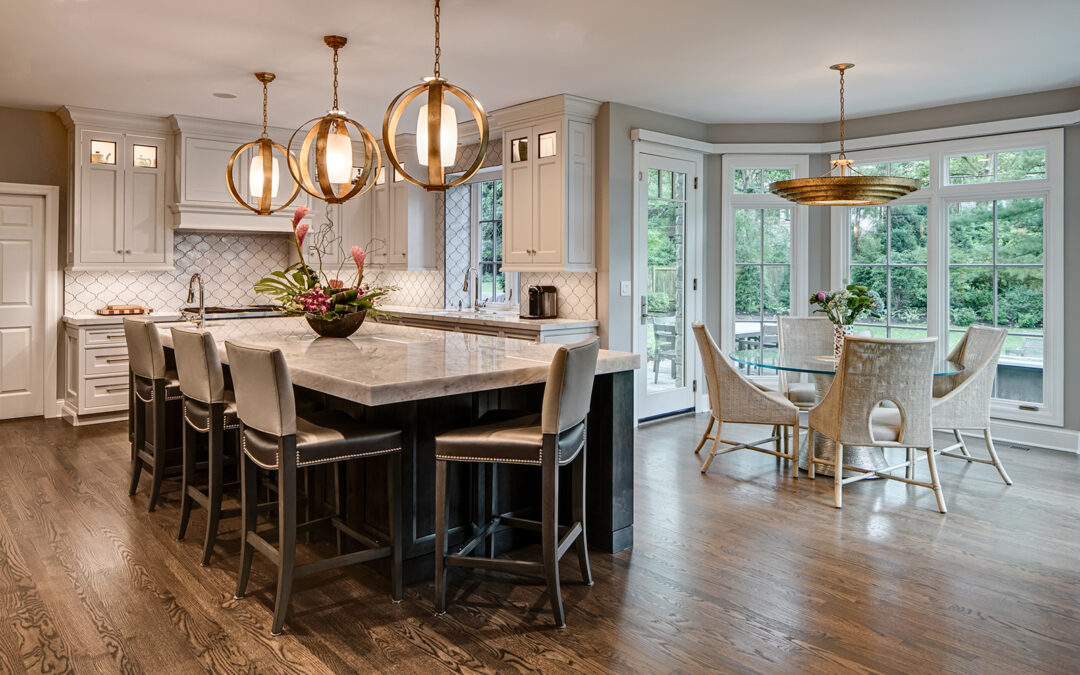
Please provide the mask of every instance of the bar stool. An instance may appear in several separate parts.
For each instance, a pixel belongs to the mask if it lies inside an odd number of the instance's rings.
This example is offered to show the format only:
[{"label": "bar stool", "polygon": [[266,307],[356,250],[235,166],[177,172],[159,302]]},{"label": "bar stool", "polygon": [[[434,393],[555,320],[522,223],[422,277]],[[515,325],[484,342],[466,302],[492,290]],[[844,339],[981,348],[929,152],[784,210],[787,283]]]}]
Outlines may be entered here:
[{"label": "bar stool", "polygon": [[[563,629],[566,624],[561,594],[558,562],[572,544],[576,544],[580,570],[584,583],[591,586],[592,580],[587,551],[585,511],[586,429],[599,346],[598,339],[594,338],[574,345],[559,347],[549,368],[541,414],[524,415],[496,410],[483,415],[476,426],[455,430],[436,436],[436,516],[435,577],[436,611],[440,616],[446,612],[446,567],[451,566],[491,569],[518,574],[545,576],[556,626]],[[449,461],[492,464],[492,474],[498,464],[534,465],[542,468],[542,501],[540,521],[524,519],[510,513],[499,513],[496,503],[490,506],[494,517],[480,529],[478,534],[453,553],[447,553],[447,465]],[[541,531],[544,562],[522,561],[469,557],[469,553],[484,539],[491,536],[500,524]],[[558,520],[559,468],[575,460],[572,483],[572,524],[568,527],[560,526]]]},{"label": "bar stool", "polygon": [[125,318],[123,323],[128,352],[133,393],[131,397],[132,406],[129,412],[134,439],[132,450],[132,470],[128,495],[135,496],[143,469],[149,470],[152,475],[152,484],[147,511],[155,511],[166,469],[168,432],[177,429],[181,416],[181,400],[180,385],[176,371],[166,371],[166,361],[157,326],[148,319]]},{"label": "bar stool", "polygon": [[[184,540],[193,503],[207,509],[207,521],[201,566],[209,565],[221,518],[230,518],[242,514],[239,508],[221,510],[224,488],[223,475],[226,451],[235,458],[239,452],[239,421],[233,392],[225,387],[225,379],[217,347],[211,333],[193,328],[173,327],[171,331],[183,403],[183,488],[180,520],[177,539]],[[195,434],[206,435],[208,452],[208,483],[206,493],[194,484],[197,466]]]},{"label": "bar stool", "polygon": [[[278,567],[277,589],[271,636],[279,635],[283,627],[294,577],[391,556],[392,599],[396,603],[402,600],[402,507],[400,497],[402,431],[360,423],[343,412],[323,411],[297,416],[291,379],[282,351],[225,341],[241,428],[242,549],[236,599],[244,597],[255,549],[270,558]],[[389,542],[377,541],[349,527],[341,518],[341,471],[334,471],[337,499],[337,515],[297,525],[297,468],[386,455],[390,521]],[[302,565],[295,565],[297,533],[329,521],[338,531],[369,548],[337,556]],[[278,471],[278,548],[257,532],[256,467]]]}]

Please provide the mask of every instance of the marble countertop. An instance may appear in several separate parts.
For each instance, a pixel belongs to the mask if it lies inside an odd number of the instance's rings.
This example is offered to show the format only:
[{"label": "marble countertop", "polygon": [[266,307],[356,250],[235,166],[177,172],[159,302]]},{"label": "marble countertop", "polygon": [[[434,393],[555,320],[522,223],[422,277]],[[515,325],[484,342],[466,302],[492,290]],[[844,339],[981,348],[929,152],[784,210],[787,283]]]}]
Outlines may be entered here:
[{"label": "marble countertop", "polygon": [[76,326],[109,325],[119,325],[123,323],[124,318],[135,316],[139,318],[148,318],[156,322],[179,322],[182,318],[179,312],[165,312],[161,313],[155,312],[148,315],[122,315],[104,316],[91,312],[87,312],[74,315],[66,315],[62,317],[63,322],[69,325]]},{"label": "marble countertop", "polygon": [[[228,363],[222,343],[227,340],[281,348],[288,363],[294,384],[366,405],[379,405],[544,382],[550,362],[559,345],[472,334],[367,322],[349,339],[317,338],[301,317],[284,317],[271,322],[255,319],[208,321],[207,327],[221,347],[222,361]],[[597,375],[640,368],[640,357],[632,353],[600,350]],[[160,325],[163,344],[172,346],[168,323]],[[186,321],[175,325],[191,326]]]},{"label": "marble countertop", "polygon": [[600,324],[597,320],[560,318],[548,319],[531,319],[521,318],[517,312],[490,311],[476,312],[419,308],[403,306],[386,305],[379,308],[389,313],[412,319],[428,319],[434,322],[469,324],[516,328],[536,328],[539,333],[554,330],[594,328]]}]

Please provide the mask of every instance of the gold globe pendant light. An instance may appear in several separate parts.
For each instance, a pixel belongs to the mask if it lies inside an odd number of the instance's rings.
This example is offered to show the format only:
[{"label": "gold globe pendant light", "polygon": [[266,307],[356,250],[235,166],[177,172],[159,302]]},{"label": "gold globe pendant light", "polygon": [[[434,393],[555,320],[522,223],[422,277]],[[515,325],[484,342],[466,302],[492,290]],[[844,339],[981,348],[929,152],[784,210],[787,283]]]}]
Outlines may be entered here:
[{"label": "gold globe pendant light", "polygon": [[[904,196],[918,189],[921,185],[918,180],[909,178],[865,175],[852,168],[853,160],[846,158],[845,147],[844,73],[855,64],[844,63],[831,65],[829,69],[840,71],[840,151],[837,159],[831,161],[831,169],[823,175],[813,178],[792,179],[770,183],[769,191],[792,202],[804,205],[827,205],[854,206],[882,204]],[[832,174],[839,168],[839,175]]]},{"label": "gold globe pendant light", "polygon": [[[297,166],[290,164],[291,176],[305,192],[330,204],[342,203],[361,194],[374,185],[374,179],[381,167],[381,155],[374,137],[365,127],[347,117],[347,113],[338,107],[338,52],[347,42],[347,38],[339,36],[325,36],[324,41],[333,51],[333,105],[326,115],[308,120],[295,131],[289,141],[290,153],[299,134],[312,125],[303,135]],[[364,164],[358,175],[354,173],[350,125],[364,142]],[[314,149],[314,166],[311,161]]]},{"label": "gold globe pendant light", "polygon": [[[266,72],[258,72],[253,75],[263,84],[263,123],[261,136],[258,140],[244,144],[237,148],[228,160],[226,171],[226,181],[229,192],[236,202],[259,215],[268,215],[281,210],[290,205],[299,193],[299,187],[295,184],[288,200],[276,207],[271,206],[271,200],[277,196],[280,178],[280,168],[278,158],[273,156],[275,150],[285,157],[287,165],[291,168],[295,163],[293,155],[284,148],[270,139],[267,132],[267,116],[268,84],[275,80],[275,74]],[[255,203],[250,203],[239,194],[234,181],[233,168],[236,161],[247,149],[257,146],[258,150],[253,157],[249,169],[249,192]]]},{"label": "gold globe pendant light", "polygon": [[[489,124],[482,105],[466,91],[451,84],[440,76],[440,1],[435,0],[434,9],[435,28],[434,75],[423,79],[422,83],[403,91],[392,101],[385,114],[383,124],[383,139],[388,161],[403,178],[430,191],[442,191],[465,182],[479,170],[485,158],[489,141]],[[476,122],[480,134],[479,151],[474,161],[460,176],[450,182],[446,182],[446,169],[455,164],[458,140],[456,111],[444,101],[447,94],[457,97],[469,110]],[[427,167],[426,181],[413,176],[406,170],[396,145],[396,132],[403,112],[410,103],[426,93],[426,104],[420,107],[416,134],[418,162]]]}]

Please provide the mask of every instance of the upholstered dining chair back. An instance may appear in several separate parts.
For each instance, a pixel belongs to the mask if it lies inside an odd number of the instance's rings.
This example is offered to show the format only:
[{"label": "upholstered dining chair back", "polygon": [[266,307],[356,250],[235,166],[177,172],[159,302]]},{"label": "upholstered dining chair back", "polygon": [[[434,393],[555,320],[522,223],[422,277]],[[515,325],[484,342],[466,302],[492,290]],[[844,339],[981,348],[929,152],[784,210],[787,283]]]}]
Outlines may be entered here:
[{"label": "upholstered dining chair back", "polygon": [[166,366],[164,351],[157,328],[153,321],[143,318],[124,318],[124,329],[130,367],[136,376],[151,380],[165,378]]},{"label": "upholstered dining chair back", "polygon": [[761,423],[776,414],[783,414],[791,406],[786,400],[776,401],[769,399],[760,388],[739,372],[723,355],[715,341],[702,323],[694,323],[692,327],[702,360],[712,414],[716,419],[727,422]]},{"label": "upholstered dining chair back", "polygon": [[226,341],[225,345],[231,373],[238,417],[245,426],[276,436],[288,436],[296,433],[295,399],[290,375],[281,349],[267,348],[230,341]]},{"label": "upholstered dining chair back", "polygon": [[212,336],[208,331],[184,327],[172,327],[171,331],[178,375],[181,391],[186,397],[206,403],[218,403],[225,401],[225,381],[218,349]]},{"label": "upholstered dining chair back", "polygon": [[541,429],[543,434],[557,434],[572,428],[584,421],[589,412],[600,341],[596,337],[571,345],[559,347],[549,368],[542,409]]},{"label": "upholstered dining chair back", "polygon": [[963,365],[963,371],[954,375],[934,378],[934,396],[939,398],[935,407],[935,414],[938,418],[939,427],[960,428],[981,428],[989,425],[990,405],[1000,352],[1007,336],[1007,329],[982,326],[969,326],[964,336],[949,354],[948,359]]},{"label": "upholstered dining chair back", "polygon": [[822,356],[827,356],[833,354],[834,331],[832,322],[826,317],[792,317],[780,316],[778,320],[778,340],[780,349],[786,361],[789,357],[798,360],[811,359]]},{"label": "upholstered dining chair back", "polygon": [[[895,339],[847,336],[834,380],[826,397],[811,413],[811,425],[844,445],[880,445],[921,448],[932,446],[932,430],[931,415],[934,360],[937,338]],[[894,404],[899,414],[899,429],[894,440],[885,441],[875,436],[870,417],[884,401]]]}]

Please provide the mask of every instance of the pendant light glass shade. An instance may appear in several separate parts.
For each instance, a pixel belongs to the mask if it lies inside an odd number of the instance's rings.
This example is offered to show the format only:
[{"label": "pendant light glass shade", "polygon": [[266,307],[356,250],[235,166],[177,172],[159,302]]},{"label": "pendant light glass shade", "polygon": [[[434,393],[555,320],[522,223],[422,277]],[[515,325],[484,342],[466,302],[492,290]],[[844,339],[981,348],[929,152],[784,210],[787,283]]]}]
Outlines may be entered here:
[{"label": "pendant light glass shade", "polygon": [[[440,0],[434,0],[435,33],[434,76],[425,78],[423,82],[400,93],[390,104],[384,117],[382,134],[388,161],[403,178],[430,191],[442,191],[467,181],[479,170],[486,156],[489,140],[489,122],[481,104],[466,91],[451,84],[440,76]],[[468,109],[476,123],[479,134],[479,148],[476,158],[461,174],[451,181],[446,180],[446,170],[455,164],[458,144],[457,117],[455,109],[444,101],[446,96],[456,97]],[[407,106],[421,96],[425,97],[418,113],[416,137],[419,164],[427,168],[426,181],[414,176],[408,172],[396,146],[397,127]]]},{"label": "pendant light glass shade", "polygon": [[[445,168],[453,166],[456,160],[458,139],[458,134],[456,112],[453,107],[444,103],[442,107],[440,124],[441,128],[439,147],[439,153],[441,157],[440,165]],[[428,140],[428,105],[421,106],[418,114],[416,140],[418,161],[422,166],[428,166],[430,151]]]},{"label": "pendant light glass shade", "polygon": [[[261,197],[264,191],[263,158],[261,152],[253,157],[250,165],[249,176],[249,186],[250,192],[253,197]],[[269,193],[270,198],[276,198],[278,193],[280,181],[280,176],[279,163],[277,157],[272,157],[271,183]]]},{"label": "pendant light glass shade", "polygon": [[[834,64],[830,69],[840,71],[840,151],[837,159],[831,161],[831,169],[821,176],[777,181],[770,184],[769,191],[776,195],[793,202],[804,205],[849,206],[876,205],[888,202],[911,193],[920,187],[919,181],[909,178],[865,175],[852,168],[853,161],[846,158],[845,147],[844,72],[854,67],[853,63]],[[832,174],[839,169],[838,175]]]},{"label": "pendant light glass shade", "polygon": [[[268,84],[275,79],[275,74],[266,72],[259,72],[254,75],[263,84],[263,124],[262,135],[258,140],[244,144],[237,148],[229,158],[226,169],[226,185],[234,200],[246,208],[260,215],[268,215],[288,207],[298,195],[300,189],[299,185],[294,185],[288,199],[276,207],[272,206],[271,202],[278,194],[280,182],[279,160],[275,153],[285,157],[291,171],[297,162],[286,148],[272,141],[267,132],[267,116]],[[250,148],[257,149],[250,162],[248,182],[249,193],[246,199],[238,193],[233,174],[235,162]]]},{"label": "pendant light glass shade", "polygon": [[[381,155],[373,135],[364,127],[350,118],[338,106],[338,50],[347,44],[347,39],[340,36],[324,36],[324,43],[333,50],[333,105],[326,115],[308,120],[295,131],[289,141],[289,150],[300,138],[297,167],[290,164],[290,174],[305,192],[330,204],[342,203],[365,192],[373,186],[375,177],[381,168]],[[363,164],[357,168],[353,165],[353,141],[363,142]]]}]

